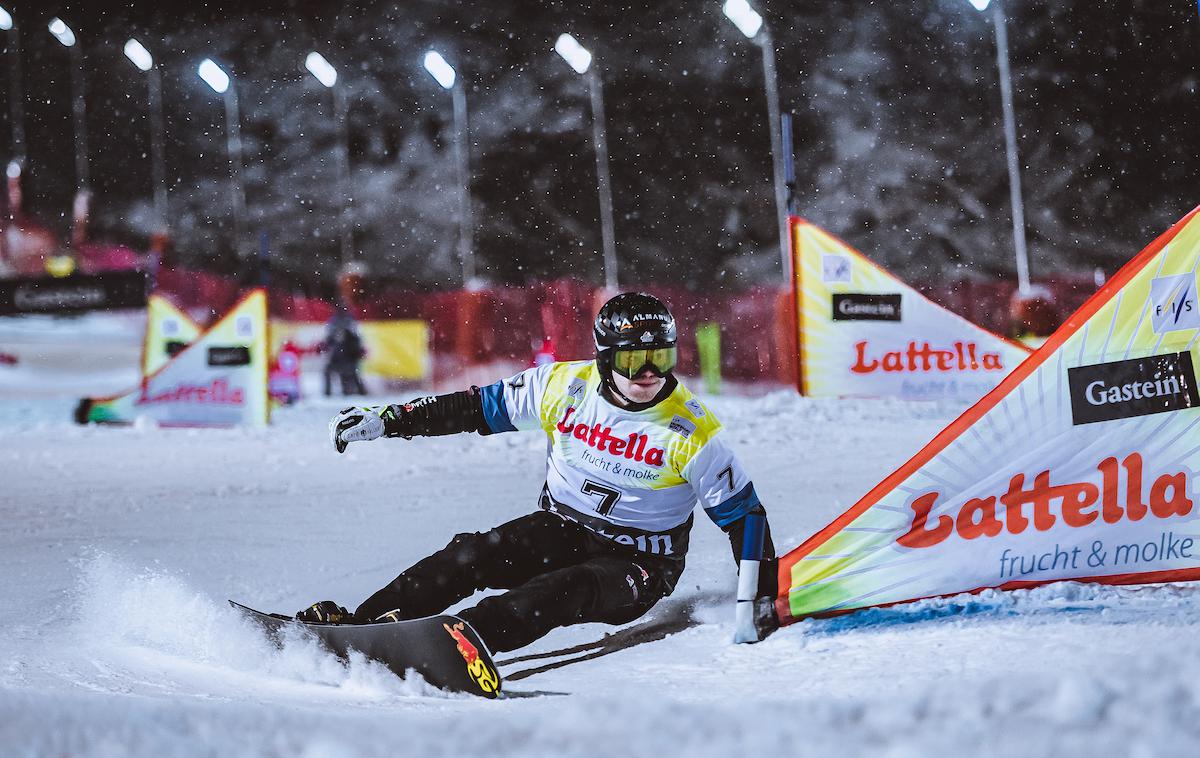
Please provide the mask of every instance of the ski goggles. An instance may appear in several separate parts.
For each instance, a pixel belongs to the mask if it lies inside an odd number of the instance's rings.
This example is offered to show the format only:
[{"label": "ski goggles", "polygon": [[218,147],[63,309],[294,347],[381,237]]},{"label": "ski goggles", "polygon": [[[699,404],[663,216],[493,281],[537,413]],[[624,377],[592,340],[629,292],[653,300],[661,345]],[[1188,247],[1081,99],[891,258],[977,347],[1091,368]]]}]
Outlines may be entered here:
[{"label": "ski goggles", "polygon": [[640,349],[618,349],[614,351],[612,358],[613,369],[625,377],[632,379],[641,374],[644,370],[648,369],[655,375],[661,377],[672,371],[677,362],[677,350],[675,346],[664,348]]}]

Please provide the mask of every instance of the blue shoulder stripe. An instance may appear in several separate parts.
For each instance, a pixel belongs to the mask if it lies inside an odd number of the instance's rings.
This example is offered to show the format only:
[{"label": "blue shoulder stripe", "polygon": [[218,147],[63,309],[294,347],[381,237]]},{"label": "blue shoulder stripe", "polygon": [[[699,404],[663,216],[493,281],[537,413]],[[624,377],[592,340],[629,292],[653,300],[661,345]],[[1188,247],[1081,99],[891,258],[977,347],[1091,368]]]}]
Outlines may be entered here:
[{"label": "blue shoulder stripe", "polygon": [[743,517],[760,503],[752,483],[748,483],[739,492],[716,506],[705,508],[705,512],[718,527],[723,527]]},{"label": "blue shoulder stripe", "polygon": [[492,433],[511,432],[518,430],[512,423],[504,400],[503,381],[480,388],[481,401],[485,422]]}]

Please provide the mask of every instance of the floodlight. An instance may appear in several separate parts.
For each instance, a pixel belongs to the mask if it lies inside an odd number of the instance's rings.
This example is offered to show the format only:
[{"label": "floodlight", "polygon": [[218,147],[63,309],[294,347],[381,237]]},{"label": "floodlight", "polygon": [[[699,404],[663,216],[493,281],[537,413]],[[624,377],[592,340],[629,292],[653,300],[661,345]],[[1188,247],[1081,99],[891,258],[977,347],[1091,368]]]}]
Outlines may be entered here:
[{"label": "floodlight", "polygon": [[983,11],[990,5],[990,0],[968,0],[975,9],[979,11]]},{"label": "floodlight", "polygon": [[147,49],[140,42],[132,38],[126,42],[123,50],[126,57],[144,72],[149,71],[153,66],[153,58]]},{"label": "floodlight", "polygon": [[579,74],[584,74],[589,67],[592,60],[592,54],[585,48],[571,35],[564,33],[559,36],[554,46],[554,50]]},{"label": "floodlight", "polygon": [[5,31],[13,29],[13,19],[10,13],[2,7],[0,7],[0,29]]},{"label": "floodlight", "polygon": [[425,54],[423,64],[425,68],[438,82],[444,89],[450,89],[453,87],[456,77],[455,71],[439,53],[431,50]]},{"label": "floodlight", "polygon": [[315,51],[309,53],[305,60],[305,68],[322,84],[328,88],[332,88],[336,82],[337,78],[337,73],[333,66],[321,55]]},{"label": "floodlight", "polygon": [[763,18],[749,4],[746,0],[726,0],[723,9],[724,13],[747,38],[752,38],[757,34],[763,23]]},{"label": "floodlight", "polygon": [[215,63],[210,59],[205,58],[198,68],[198,74],[213,90],[219,94],[225,93],[230,84],[230,77]]},{"label": "floodlight", "polygon": [[48,29],[60,43],[67,47],[75,46],[76,38],[73,32],[64,21],[55,16],[48,24]]}]

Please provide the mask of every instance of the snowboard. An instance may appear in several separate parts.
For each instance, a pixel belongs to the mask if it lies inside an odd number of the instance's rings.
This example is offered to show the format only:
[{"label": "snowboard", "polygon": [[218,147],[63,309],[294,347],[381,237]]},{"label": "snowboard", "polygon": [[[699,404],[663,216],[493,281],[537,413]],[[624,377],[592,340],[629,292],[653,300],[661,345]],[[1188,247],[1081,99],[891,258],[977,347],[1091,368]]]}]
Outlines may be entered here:
[{"label": "snowboard", "polygon": [[502,679],[487,649],[477,634],[468,623],[453,615],[439,615],[405,621],[350,625],[308,624],[283,615],[258,611],[230,600],[230,604],[262,626],[273,640],[279,643],[285,630],[300,630],[315,637],[323,646],[344,660],[351,649],[384,665],[402,678],[413,669],[431,685],[443,690],[468,693],[487,698],[500,697]]}]

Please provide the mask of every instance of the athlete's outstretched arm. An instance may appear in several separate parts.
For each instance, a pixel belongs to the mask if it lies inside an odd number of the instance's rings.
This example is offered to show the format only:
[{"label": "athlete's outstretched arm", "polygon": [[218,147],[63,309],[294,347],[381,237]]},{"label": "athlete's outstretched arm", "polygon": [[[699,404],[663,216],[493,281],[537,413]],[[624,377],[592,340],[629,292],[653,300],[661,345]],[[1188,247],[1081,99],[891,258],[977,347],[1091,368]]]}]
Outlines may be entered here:
[{"label": "athlete's outstretched arm", "polygon": [[468,432],[484,435],[526,428],[537,428],[537,410],[542,384],[551,364],[541,368],[529,369],[507,380],[481,388],[473,386],[463,391],[415,399],[407,402],[382,406],[346,408],[330,422],[331,437],[337,451],[342,453],[350,442],[372,440],[384,437],[438,436]]},{"label": "athlete's outstretched arm", "polygon": [[439,436],[460,433],[477,432],[483,434],[491,433],[485,422],[479,387],[472,386],[468,390],[442,395],[424,397],[400,404],[388,405],[381,415],[384,425],[384,436],[390,437]]},{"label": "athlete's outstretched arm", "polygon": [[485,423],[478,388],[473,386],[469,390],[443,395],[423,397],[406,403],[381,406],[345,408],[330,423],[331,438],[338,452],[343,452],[350,442],[371,440],[384,437],[438,436],[466,432],[490,433]]}]

